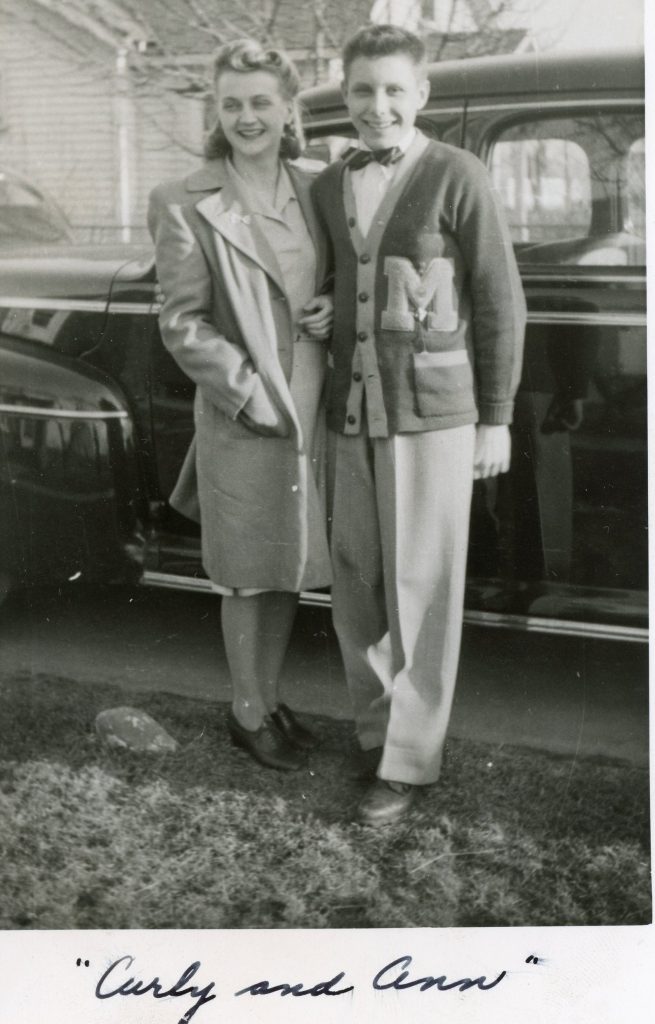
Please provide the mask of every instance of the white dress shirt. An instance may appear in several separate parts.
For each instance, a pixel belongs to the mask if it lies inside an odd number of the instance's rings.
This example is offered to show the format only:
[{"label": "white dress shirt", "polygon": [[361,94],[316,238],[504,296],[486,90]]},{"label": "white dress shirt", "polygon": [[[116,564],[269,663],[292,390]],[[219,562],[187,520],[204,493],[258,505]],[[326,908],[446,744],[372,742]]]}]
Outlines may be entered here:
[{"label": "white dress shirt", "polygon": [[[359,170],[350,172],[356,208],[358,225],[363,236],[367,234],[377,209],[396,173],[397,164],[383,165],[374,160]],[[412,143],[417,130],[413,127],[403,138],[398,145],[404,154]],[[363,141],[359,139],[359,148],[366,150],[371,150]]]}]

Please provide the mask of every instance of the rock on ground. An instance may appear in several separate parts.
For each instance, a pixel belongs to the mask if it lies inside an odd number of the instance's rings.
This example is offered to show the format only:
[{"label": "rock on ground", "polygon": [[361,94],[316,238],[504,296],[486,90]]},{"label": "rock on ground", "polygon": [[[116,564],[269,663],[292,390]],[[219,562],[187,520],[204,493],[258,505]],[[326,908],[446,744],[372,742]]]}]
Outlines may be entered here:
[{"label": "rock on ground", "polygon": [[95,721],[96,731],[101,740],[109,746],[126,749],[139,753],[163,753],[177,751],[178,743],[156,720],[142,710],[129,707],[119,707],[104,710],[97,715]]}]

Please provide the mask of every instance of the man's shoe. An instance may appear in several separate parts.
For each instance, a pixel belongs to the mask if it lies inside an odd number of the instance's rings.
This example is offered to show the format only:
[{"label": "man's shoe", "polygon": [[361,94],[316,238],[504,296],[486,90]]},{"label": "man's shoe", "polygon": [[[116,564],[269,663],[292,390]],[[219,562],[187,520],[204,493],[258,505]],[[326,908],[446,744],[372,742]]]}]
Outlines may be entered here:
[{"label": "man's shoe", "polygon": [[257,730],[253,731],[247,729],[240,724],[234,715],[230,710],[227,721],[227,727],[233,744],[245,750],[256,760],[264,766],[283,771],[296,771],[303,765],[304,760],[299,752],[289,745],[282,735],[265,720]]},{"label": "man's shoe", "polygon": [[380,827],[393,824],[400,820],[411,808],[417,793],[417,787],[410,784],[377,779],[359,804],[357,811],[357,818],[361,824],[376,827]]},{"label": "man's shoe", "polygon": [[280,703],[275,711],[271,712],[270,717],[274,725],[291,746],[300,751],[312,751],[318,746],[318,740],[316,736],[300,723],[296,716],[287,705]]}]

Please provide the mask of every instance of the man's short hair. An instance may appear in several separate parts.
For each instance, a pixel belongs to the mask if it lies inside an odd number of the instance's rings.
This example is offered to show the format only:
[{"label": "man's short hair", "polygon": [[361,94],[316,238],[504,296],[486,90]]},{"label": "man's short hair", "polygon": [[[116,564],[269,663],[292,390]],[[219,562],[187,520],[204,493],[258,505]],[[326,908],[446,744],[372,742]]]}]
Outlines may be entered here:
[{"label": "man's short hair", "polygon": [[413,33],[398,26],[386,24],[367,25],[358,30],[345,44],[342,54],[344,80],[347,79],[351,65],[357,57],[376,58],[403,53],[418,67],[426,62],[426,52],[424,44],[420,38]]}]

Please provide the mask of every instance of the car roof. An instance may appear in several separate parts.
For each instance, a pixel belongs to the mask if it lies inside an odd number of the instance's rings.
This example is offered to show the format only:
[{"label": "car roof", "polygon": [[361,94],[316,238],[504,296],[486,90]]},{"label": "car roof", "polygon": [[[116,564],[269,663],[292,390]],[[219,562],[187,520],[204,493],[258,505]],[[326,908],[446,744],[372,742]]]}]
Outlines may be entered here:
[{"label": "car roof", "polygon": [[[508,100],[515,97],[555,94],[563,96],[578,95],[582,93],[599,94],[605,92],[643,94],[645,73],[643,50],[599,51],[498,55],[439,62],[428,65],[428,74],[431,85],[430,99],[444,101],[501,98]],[[306,123],[310,125],[324,116],[345,109],[339,84],[307,88],[300,97]]]}]

